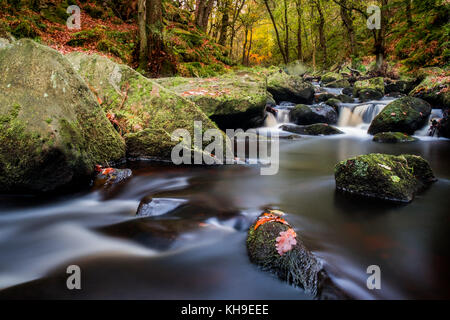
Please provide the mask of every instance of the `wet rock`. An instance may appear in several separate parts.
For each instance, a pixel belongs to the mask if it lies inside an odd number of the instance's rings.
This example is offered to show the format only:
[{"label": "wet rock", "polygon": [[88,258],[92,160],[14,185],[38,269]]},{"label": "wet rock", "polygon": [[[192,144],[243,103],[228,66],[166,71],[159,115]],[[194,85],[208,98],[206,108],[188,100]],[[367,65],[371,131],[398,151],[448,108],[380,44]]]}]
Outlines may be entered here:
[{"label": "wet rock", "polygon": [[266,107],[269,106],[271,107],[275,107],[276,106],[276,102],[272,95],[269,92],[267,98],[266,103]]},{"label": "wet rock", "polygon": [[342,102],[345,103],[354,103],[355,101],[354,99],[349,96],[344,94],[341,94],[336,97],[336,98]]},{"label": "wet rock", "polygon": [[325,86],[331,88],[342,88],[349,87],[351,86],[349,81],[345,79],[340,79],[342,80],[338,80],[331,82],[330,82],[323,86]]},{"label": "wet rock", "polygon": [[373,78],[365,80],[356,81],[353,88],[353,96],[359,98],[363,102],[371,100],[379,100],[383,97],[385,92],[384,84],[384,80],[381,76],[376,78]]},{"label": "wet rock", "polygon": [[427,161],[418,156],[412,155],[402,155],[398,156],[382,154],[368,154],[345,160],[337,164],[335,168],[335,177],[337,190],[345,193],[397,202],[409,202],[413,200],[415,194],[428,186],[436,180],[430,166]]},{"label": "wet rock", "polygon": [[249,228],[246,242],[248,255],[251,262],[259,266],[264,270],[275,274],[282,280],[304,289],[309,294],[318,299],[348,299],[349,297],[333,283],[321,263],[304,245],[300,238],[293,229],[283,217],[283,213],[277,210],[266,210]]},{"label": "wet rock", "polygon": [[[67,55],[67,57],[81,77],[88,83],[92,91],[102,103],[109,114],[114,117],[117,123],[118,131],[123,132],[127,145],[127,152],[129,156],[139,158],[151,158],[169,160],[172,149],[178,142],[171,141],[170,135],[177,129],[187,129],[193,137],[194,127],[194,121],[201,121],[204,130],[218,128],[194,103],[167,89],[137,72],[126,65],[118,64],[108,58],[97,55],[89,55],[78,52],[74,52]],[[188,148],[193,149],[192,143]]]},{"label": "wet rock", "polygon": [[328,100],[327,99],[326,104],[334,108],[334,109],[338,114],[339,107],[342,102],[339,100],[335,98],[333,98]]},{"label": "wet rock", "polygon": [[344,78],[341,74],[332,72],[328,72],[321,77],[321,82],[323,86],[328,87],[328,84],[331,83],[342,80],[344,80]]},{"label": "wet rock", "polygon": [[349,96],[353,96],[353,88],[351,87],[345,87],[347,88],[343,88],[342,93],[344,95]]},{"label": "wet rock", "polygon": [[223,130],[240,128],[245,129],[255,127],[254,122],[250,123],[247,121],[258,116],[263,122],[264,114],[264,110],[270,96],[267,95],[264,76],[248,72],[242,72],[240,73],[232,73],[212,78],[189,78],[175,77],[154,79],[157,83],[193,102]]},{"label": "wet rock", "polygon": [[336,95],[329,93],[320,93],[315,96],[315,100],[317,103],[324,102],[325,102],[330,99],[335,98],[336,98]]},{"label": "wet rock", "polygon": [[104,168],[103,168],[98,168],[97,171],[98,172],[94,180],[94,188],[108,188],[114,185],[116,185],[128,179],[132,176],[132,171],[129,169]]},{"label": "wet rock", "polygon": [[305,103],[309,104],[313,102],[315,90],[313,85],[309,82],[305,82],[301,77],[289,75],[283,72],[276,72],[268,76],[267,81],[267,91],[271,93],[273,97],[278,103],[282,101],[291,101],[295,103]]},{"label": "wet rock", "polygon": [[141,217],[158,216],[163,215],[172,211],[176,209],[181,206],[188,201],[184,199],[166,198],[160,198],[146,197],[140,202],[136,215]]},{"label": "wet rock", "polygon": [[431,112],[431,106],[425,101],[417,98],[409,97],[404,97],[390,103],[374,118],[368,130],[368,133],[373,135],[382,132],[402,132],[411,135],[413,135],[415,131],[421,129],[426,123]]},{"label": "wet rock", "polygon": [[443,114],[443,118],[438,120],[437,127],[437,133],[439,137],[441,137],[450,138],[450,109],[446,109]]},{"label": "wet rock", "polygon": [[285,131],[294,133],[302,135],[326,135],[343,134],[343,132],[338,129],[327,124],[322,123],[318,123],[316,124],[308,125],[304,126],[292,125],[282,125],[280,128]]},{"label": "wet rock", "polygon": [[125,156],[125,145],[120,135],[116,132],[86,84],[76,73],[68,60],[55,50],[27,39],[22,39],[13,43],[0,51],[0,190],[4,192],[26,191],[31,192],[46,192],[80,182],[88,184],[94,172],[95,165],[122,160]]},{"label": "wet rock", "polygon": [[400,80],[396,80],[386,79],[385,89],[385,93],[388,94],[392,93],[409,94],[410,91],[415,87],[416,79]]},{"label": "wet rock", "polygon": [[373,141],[375,142],[388,143],[397,143],[412,142],[417,141],[417,139],[410,136],[401,132],[382,132],[374,135]]},{"label": "wet rock", "polygon": [[306,125],[318,123],[324,123],[333,124],[337,123],[338,115],[334,108],[327,105],[312,106],[302,105],[297,105],[291,110],[290,117],[293,122],[299,125]]}]

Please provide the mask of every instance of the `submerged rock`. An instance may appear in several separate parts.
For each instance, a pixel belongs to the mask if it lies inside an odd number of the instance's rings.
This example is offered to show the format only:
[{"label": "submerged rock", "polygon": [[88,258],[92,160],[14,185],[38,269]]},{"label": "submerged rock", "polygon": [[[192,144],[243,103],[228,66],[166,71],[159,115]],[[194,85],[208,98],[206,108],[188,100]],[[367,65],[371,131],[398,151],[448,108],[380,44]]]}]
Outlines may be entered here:
[{"label": "submerged rock", "polygon": [[413,200],[415,194],[436,181],[436,179],[428,162],[419,156],[411,155],[402,155],[398,156],[382,154],[368,154],[345,160],[337,164],[335,168],[335,177],[337,190],[347,193],[363,196],[398,202],[409,202]]},{"label": "submerged rock", "polygon": [[158,216],[163,215],[172,211],[176,209],[181,206],[188,201],[184,199],[166,198],[160,198],[146,197],[140,202],[136,215],[141,217]]},{"label": "submerged rock", "polygon": [[132,176],[132,171],[129,169],[104,168],[99,167],[97,169],[97,174],[94,180],[94,188],[98,188],[102,187],[107,188],[111,187],[112,185],[116,185],[128,179]]},{"label": "submerged rock", "polygon": [[283,213],[277,210],[269,210],[262,213],[249,229],[246,242],[248,255],[251,262],[261,267],[264,271],[268,271],[274,273],[282,280],[294,285],[302,288],[309,294],[316,298],[323,299],[348,299],[349,297],[338,288],[331,280],[321,263],[304,245],[300,238],[293,229],[283,217]]},{"label": "submerged rock", "polygon": [[223,130],[230,129],[245,129],[261,126],[264,118],[264,110],[267,104],[272,104],[273,98],[267,94],[265,84],[265,78],[261,75],[254,73],[233,73],[211,78],[183,78],[179,77],[155,79],[156,82],[193,102]]},{"label": "submerged rock", "polygon": [[66,185],[82,181],[87,183],[94,172],[95,165],[122,160],[125,156],[125,143],[108,120],[86,84],[76,73],[67,59],[55,50],[23,38],[0,51],[0,191],[5,192],[25,191],[38,192],[51,191]]},{"label": "submerged rock", "polygon": [[304,81],[301,77],[289,75],[283,72],[275,72],[268,76],[267,83],[267,89],[278,103],[282,101],[290,101],[296,103],[304,103],[309,104],[313,102],[314,96],[315,91],[314,86],[310,83]]},{"label": "submerged rock", "polygon": [[319,123],[315,124],[303,126],[293,125],[283,125],[280,127],[282,130],[302,135],[328,135],[343,134],[343,132],[338,129],[327,124],[322,123]]},{"label": "submerged rock", "polygon": [[[118,130],[122,132],[126,140],[128,156],[138,158],[153,158],[166,160],[170,159],[170,155],[173,148],[180,141],[171,141],[171,134],[177,129],[187,129],[193,138],[194,121],[202,121],[202,130],[217,129],[216,125],[192,102],[180,96],[149,79],[125,65],[118,64],[107,58],[96,55],[89,55],[77,52],[66,55],[77,71],[86,81],[105,109],[118,123]],[[192,148],[192,143],[186,148]]]},{"label": "submerged rock", "polygon": [[338,116],[336,110],[332,107],[327,105],[313,106],[309,106],[300,104],[294,107],[290,113],[290,117],[293,122],[299,125],[306,125],[318,123],[324,123],[333,124],[337,123]]},{"label": "submerged rock", "polygon": [[383,133],[378,133],[374,135],[373,141],[375,142],[388,143],[397,143],[412,142],[417,141],[417,139],[410,136],[401,132],[381,132]]},{"label": "submerged rock", "polygon": [[421,129],[426,124],[431,111],[431,106],[425,101],[417,98],[409,97],[404,97],[390,103],[374,118],[368,130],[368,133],[373,135],[382,132],[402,132],[411,135],[417,130]]}]

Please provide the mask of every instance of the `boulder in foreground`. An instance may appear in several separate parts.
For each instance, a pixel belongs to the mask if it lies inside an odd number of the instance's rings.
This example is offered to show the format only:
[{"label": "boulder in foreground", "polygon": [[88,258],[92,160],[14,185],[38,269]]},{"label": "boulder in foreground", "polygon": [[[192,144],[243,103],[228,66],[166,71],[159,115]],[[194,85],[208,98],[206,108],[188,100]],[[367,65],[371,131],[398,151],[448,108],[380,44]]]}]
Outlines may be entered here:
[{"label": "boulder in foreground", "polygon": [[[82,53],[74,52],[67,56],[75,69],[86,81],[110,117],[117,125],[117,129],[122,132],[126,140],[128,157],[135,158],[149,158],[169,160],[173,147],[180,142],[171,140],[171,134],[177,129],[187,129],[193,138],[194,121],[201,121],[203,130],[218,129],[213,122],[193,103],[147,78],[125,65],[118,64],[107,58],[96,55],[89,55]],[[191,148],[192,144],[186,147]]]},{"label": "boulder in foreground", "polygon": [[125,157],[125,145],[123,140],[113,127],[86,84],[76,73],[67,59],[55,50],[32,41],[24,39],[15,42],[0,51],[0,190],[4,192],[46,192],[86,179],[92,175],[96,164],[103,164],[120,160]]},{"label": "boulder in foreground", "polygon": [[337,164],[335,168],[335,177],[337,190],[348,193],[363,196],[398,202],[409,202],[413,200],[415,194],[436,181],[436,179],[428,162],[419,156],[413,155],[402,155],[398,156],[383,154],[368,154],[345,160]]},{"label": "boulder in foreground", "polygon": [[251,262],[261,267],[264,271],[268,271],[274,273],[282,280],[294,285],[302,288],[314,297],[321,299],[345,299],[349,298],[346,294],[341,291],[331,280],[321,263],[304,245],[299,237],[294,230],[284,218],[284,213],[277,210],[265,210],[250,227],[248,231],[247,242],[247,252]]},{"label": "boulder in foreground", "polygon": [[423,100],[418,98],[408,97],[403,97],[388,104],[373,120],[367,132],[372,135],[382,132],[402,132],[411,135],[413,135],[415,131],[421,129],[427,122],[428,118],[431,113],[431,108],[430,104]]}]

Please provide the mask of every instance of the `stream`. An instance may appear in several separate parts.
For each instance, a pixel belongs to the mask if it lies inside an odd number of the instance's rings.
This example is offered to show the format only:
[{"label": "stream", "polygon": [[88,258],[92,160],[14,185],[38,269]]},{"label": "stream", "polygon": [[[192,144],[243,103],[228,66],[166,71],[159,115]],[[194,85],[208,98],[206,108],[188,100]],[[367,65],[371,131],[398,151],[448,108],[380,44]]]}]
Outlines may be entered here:
[{"label": "stream", "polygon": [[[301,290],[278,280],[274,275],[261,271],[247,260],[245,242],[247,229],[263,208],[270,207],[282,210],[306,246],[321,260],[335,283],[346,292],[357,299],[381,299],[450,298],[450,232],[450,219],[447,211],[450,206],[450,140],[426,137],[427,128],[416,132],[417,142],[402,144],[376,144],[366,132],[370,122],[392,99],[384,98],[379,101],[341,105],[338,126],[345,134],[325,137],[303,136],[297,140],[280,140],[279,174],[271,176],[261,176],[258,165],[196,166],[175,166],[163,163],[149,162],[130,163],[125,166],[134,170],[132,178],[107,190],[87,190],[69,195],[40,197],[24,196],[0,196],[0,298],[127,299],[312,299]],[[422,156],[430,162],[438,181],[408,205],[388,204],[377,201],[351,199],[336,193],[333,172],[336,163],[350,157],[374,152],[393,154],[409,153]],[[270,115],[261,131],[279,131],[279,125],[289,122],[289,102],[278,105],[277,117]],[[66,289],[66,267],[73,264],[80,266],[82,273],[82,290]],[[371,265],[379,265],[381,270],[381,290],[368,290],[366,268]],[[147,196],[157,199],[153,217],[137,217],[136,213],[140,200]],[[329,89],[328,92],[339,93],[339,89]]]}]

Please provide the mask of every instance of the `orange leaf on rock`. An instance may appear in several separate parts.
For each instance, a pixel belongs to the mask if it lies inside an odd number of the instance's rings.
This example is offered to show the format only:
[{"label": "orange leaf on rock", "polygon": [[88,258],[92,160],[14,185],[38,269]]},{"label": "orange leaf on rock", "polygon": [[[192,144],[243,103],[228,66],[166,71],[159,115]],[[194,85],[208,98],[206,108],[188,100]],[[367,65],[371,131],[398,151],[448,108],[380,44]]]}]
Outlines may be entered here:
[{"label": "orange leaf on rock", "polygon": [[280,232],[279,237],[276,238],[276,247],[277,251],[280,255],[281,256],[285,253],[291,250],[297,243],[296,237],[297,235],[293,229],[289,227],[288,231]]}]

